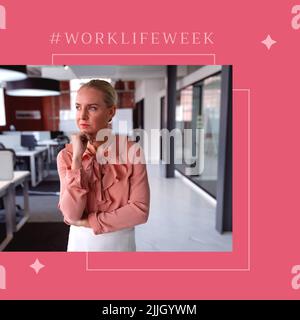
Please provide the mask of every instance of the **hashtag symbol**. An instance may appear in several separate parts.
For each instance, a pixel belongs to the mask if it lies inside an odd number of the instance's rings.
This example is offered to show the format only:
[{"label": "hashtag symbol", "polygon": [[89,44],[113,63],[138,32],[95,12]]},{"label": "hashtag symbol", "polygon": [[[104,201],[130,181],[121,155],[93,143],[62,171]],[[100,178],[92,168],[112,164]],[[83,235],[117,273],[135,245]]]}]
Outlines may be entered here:
[{"label": "hashtag symbol", "polygon": [[50,43],[53,44],[59,44],[57,43],[61,40],[60,39],[61,36],[59,32],[54,32],[50,37]]}]

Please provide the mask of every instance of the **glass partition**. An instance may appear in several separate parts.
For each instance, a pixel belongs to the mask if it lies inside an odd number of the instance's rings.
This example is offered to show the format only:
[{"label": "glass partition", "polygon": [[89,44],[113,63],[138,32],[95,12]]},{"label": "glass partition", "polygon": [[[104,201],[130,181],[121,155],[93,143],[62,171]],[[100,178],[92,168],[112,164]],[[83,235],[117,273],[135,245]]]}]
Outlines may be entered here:
[{"label": "glass partition", "polygon": [[[182,131],[182,140],[177,139],[175,149],[175,167],[178,170],[214,197],[216,197],[217,174],[218,156],[218,142],[220,122],[221,86],[221,74],[217,74],[191,86],[189,86],[177,92],[176,121],[176,127]],[[192,129],[190,132],[183,129]]]}]

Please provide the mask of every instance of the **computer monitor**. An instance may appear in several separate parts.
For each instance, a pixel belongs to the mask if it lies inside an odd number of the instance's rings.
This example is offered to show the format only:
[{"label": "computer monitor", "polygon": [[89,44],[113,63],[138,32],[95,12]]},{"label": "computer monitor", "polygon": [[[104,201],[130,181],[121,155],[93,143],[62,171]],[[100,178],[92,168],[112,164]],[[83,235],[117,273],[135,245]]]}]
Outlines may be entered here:
[{"label": "computer monitor", "polygon": [[24,147],[28,148],[30,150],[34,150],[36,145],[37,145],[37,140],[36,140],[34,135],[30,134],[24,135],[26,134],[22,134],[21,137],[21,146]]},{"label": "computer monitor", "polygon": [[51,131],[50,134],[51,139],[55,139],[59,136],[65,135],[64,134],[64,132],[62,131]]}]

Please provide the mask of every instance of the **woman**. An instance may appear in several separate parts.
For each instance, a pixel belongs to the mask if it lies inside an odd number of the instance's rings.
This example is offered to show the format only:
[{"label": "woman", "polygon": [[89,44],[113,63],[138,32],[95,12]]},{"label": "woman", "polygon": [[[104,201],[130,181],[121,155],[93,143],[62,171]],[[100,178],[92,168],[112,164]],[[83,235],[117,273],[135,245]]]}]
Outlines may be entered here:
[{"label": "woman", "polygon": [[[108,82],[101,80],[93,80],[81,86],[77,93],[76,104],[76,122],[80,132],[72,136],[72,144],[67,144],[65,148],[58,154],[57,161],[61,187],[60,192],[59,208],[62,212],[66,223],[71,225],[67,251],[136,251],[134,226],[146,222],[149,215],[150,193],[145,162],[136,163],[140,150],[133,153],[135,158],[124,163],[119,161],[120,150],[119,143],[121,138],[113,135],[109,129],[111,121],[116,111],[117,95],[114,89]],[[110,157],[118,160],[114,163],[102,161],[109,151],[112,154],[114,143],[109,144],[105,141],[99,141],[98,137],[104,130],[107,140],[116,142],[116,157]],[[126,160],[128,160],[128,151],[137,144],[130,142],[126,139]]]}]

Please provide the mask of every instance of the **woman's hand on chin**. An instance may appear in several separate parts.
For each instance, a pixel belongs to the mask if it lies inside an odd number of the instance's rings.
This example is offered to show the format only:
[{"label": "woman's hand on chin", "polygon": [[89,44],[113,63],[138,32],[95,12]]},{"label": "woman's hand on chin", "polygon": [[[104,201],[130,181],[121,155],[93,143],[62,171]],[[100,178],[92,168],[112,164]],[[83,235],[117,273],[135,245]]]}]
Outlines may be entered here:
[{"label": "woman's hand on chin", "polygon": [[82,159],[81,158],[87,147],[88,141],[92,140],[91,139],[90,135],[84,132],[80,132],[76,134],[73,134],[71,137],[73,148],[73,160],[80,159]]}]

